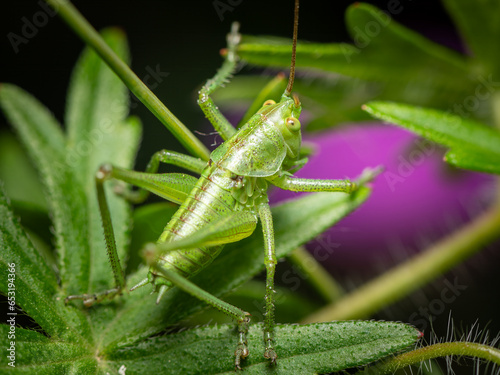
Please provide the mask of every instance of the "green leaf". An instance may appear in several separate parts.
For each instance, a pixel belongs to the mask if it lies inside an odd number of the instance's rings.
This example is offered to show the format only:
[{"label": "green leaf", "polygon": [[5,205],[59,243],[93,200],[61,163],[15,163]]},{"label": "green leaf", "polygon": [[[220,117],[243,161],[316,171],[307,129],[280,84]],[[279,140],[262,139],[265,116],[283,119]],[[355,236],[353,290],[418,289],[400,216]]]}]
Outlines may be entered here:
[{"label": "green leaf", "polygon": [[443,2],[457,25],[460,32],[466,41],[473,54],[472,58],[480,65],[483,74],[488,74],[492,72],[495,78],[500,78],[500,52],[498,48],[491,47],[497,45],[500,38],[500,25],[498,21],[500,18],[500,3],[495,0],[484,0],[477,2],[473,2],[466,0],[446,0]]},{"label": "green leaf", "polygon": [[457,53],[431,41],[391,19],[385,12],[371,5],[363,3],[357,3],[350,6],[346,13],[346,21],[351,35],[358,49],[357,54],[352,56],[352,67],[346,66],[345,69],[354,73],[361,78],[395,82],[399,81],[419,83],[414,78],[423,79],[426,86],[441,85],[448,88],[462,88],[463,80],[468,75],[468,67],[464,58]]},{"label": "green leaf", "polygon": [[[71,338],[76,341],[81,339],[81,335],[88,331],[88,325],[80,312],[68,312],[64,307],[63,301],[58,298],[58,283],[55,275],[28,239],[10,210],[8,201],[0,187],[0,250],[0,273],[5,276],[0,279],[0,291],[9,297],[14,297],[14,301],[50,335],[59,338]],[[19,313],[18,308],[10,304],[8,312]],[[7,317],[16,319],[15,315]]]},{"label": "green leaf", "polygon": [[65,145],[65,140],[60,126],[49,111],[33,97],[18,87],[8,84],[1,84],[0,89],[0,103],[6,116],[19,135],[20,139],[24,145],[37,169],[47,192],[47,199],[54,224],[60,263],[61,281],[63,288],[68,287],[67,292],[73,294],[88,290],[89,274],[89,251],[87,239],[87,212],[84,206],[85,198],[83,190],[70,167],[66,164]]},{"label": "green leaf", "polygon": [[426,108],[421,108],[398,103],[386,102],[370,102],[362,108],[377,118],[396,124],[428,139],[441,144],[452,149],[445,159],[458,166],[479,171],[492,172],[498,171],[498,161],[500,157],[500,132],[481,123],[444,112]]},{"label": "green leaf", "polygon": [[[58,271],[57,263],[54,251],[50,245],[53,240],[51,230],[51,222],[47,212],[35,204],[11,200],[11,206],[14,216],[19,218],[22,227],[35,248],[39,251],[44,260],[57,275]],[[6,189],[6,196],[9,196]]]},{"label": "green leaf", "polygon": [[[78,152],[78,147],[82,140],[94,141],[88,137],[93,134],[97,142],[101,142],[98,138],[100,133],[112,133],[114,126],[125,118],[128,112],[128,92],[125,86],[121,81],[92,49],[87,47],[81,55],[74,69],[69,86],[65,121],[68,129],[68,147]],[[122,30],[114,28],[104,30],[101,34],[106,43],[124,62],[128,63],[130,59],[125,36]],[[80,153],[75,156],[75,163],[79,161],[82,174],[81,183],[87,183],[86,178],[88,173],[94,173],[93,169],[88,172],[84,169],[87,165],[86,159],[91,153],[92,149],[84,150],[80,145]],[[90,146],[96,149],[96,144]]]},{"label": "green leaf", "polygon": [[[67,374],[72,373],[95,373],[95,369],[97,366],[97,358],[93,358],[91,352],[84,346],[79,343],[67,341],[66,342],[50,339],[38,332],[28,330],[17,327],[14,332],[15,336],[13,340],[15,349],[15,367],[8,366],[8,361],[3,360],[0,366],[0,371],[5,371],[10,374],[51,374],[62,373]],[[0,332],[5,339],[9,332],[9,326],[2,324],[0,327]],[[89,372],[88,369],[93,369],[94,371]],[[4,354],[8,353],[6,349]],[[5,345],[5,349],[9,348]]]},{"label": "green leaf", "polygon": [[446,153],[445,156],[445,161],[452,165],[460,168],[478,171],[487,173],[491,173],[500,175],[500,154],[491,154],[478,152],[474,150],[473,151],[467,150],[454,150]]},{"label": "green leaf", "polygon": [[[276,254],[278,259],[285,256],[299,246],[311,240],[362,204],[369,196],[370,190],[364,187],[351,195],[340,193],[318,193],[306,195],[298,199],[287,202],[272,208],[275,233]],[[110,351],[117,345],[121,347],[124,343],[131,343],[159,332],[200,310],[205,304],[175,288],[166,293],[159,305],[153,309],[156,297],[149,294],[149,288],[145,287],[132,292],[125,300],[114,320],[107,325],[104,331],[100,333],[103,338],[99,341],[106,352]],[[226,246],[221,254],[208,269],[193,277],[192,281],[213,295],[220,297],[228,293],[248,280],[264,269],[262,235],[262,231],[259,225],[253,235],[242,241]],[[132,285],[147,275],[144,268],[133,275],[128,285]]]},{"label": "green leaf", "polygon": [[[308,130],[318,130],[333,126],[341,122],[366,120],[359,106],[370,99],[387,100],[396,100],[412,104],[443,109],[454,108],[466,98],[483,86],[487,72],[482,76],[478,76],[469,59],[431,41],[392,20],[386,12],[368,4],[357,3],[350,6],[346,13],[347,26],[355,44],[325,44],[300,42],[297,47],[297,83],[293,89],[299,93],[304,105],[314,116]],[[242,58],[253,64],[288,68],[290,59],[290,42],[285,39],[271,42],[265,37],[244,37],[238,52]],[[469,114],[487,122],[491,121],[491,107],[488,100],[478,100],[478,107]],[[244,88],[244,84],[238,84],[235,88],[228,87],[229,92]],[[346,75],[355,79],[346,79]]]},{"label": "green leaf", "polygon": [[40,182],[37,177],[36,172],[20,144],[11,132],[7,131],[0,131],[0,180],[4,181],[4,186],[6,193],[12,200],[25,202],[37,206],[46,211],[47,207]]},{"label": "green leaf", "polygon": [[[400,323],[364,321],[350,321],[346,322],[319,323],[307,325],[282,325],[275,328],[275,347],[278,354],[277,366],[271,367],[263,355],[262,325],[251,325],[248,338],[250,356],[242,363],[245,374],[307,374],[326,373],[367,364],[406,348],[418,340],[420,333],[413,327]],[[123,363],[128,371],[139,374],[149,374],[167,371],[170,374],[202,373],[207,374],[234,374],[234,350],[238,338],[233,326],[200,328],[166,336],[152,338],[133,346],[124,347],[107,357],[111,367],[118,369]]]},{"label": "green leaf", "polygon": [[[68,130],[67,160],[76,178],[82,186],[87,197],[89,236],[91,267],[89,289],[78,291],[85,293],[112,287],[110,283],[113,278],[107,257],[95,189],[95,174],[101,164],[109,163],[126,168],[132,168],[141,135],[141,126],[139,120],[135,118],[126,119],[129,103],[128,91],[123,83],[92,49],[86,47],[75,67],[69,88],[66,115],[66,123]],[[124,260],[129,240],[129,227],[131,219],[130,206],[122,199],[113,194],[110,184],[106,184],[107,198],[111,213],[119,257]],[[103,39],[126,63],[129,59],[127,43],[124,33],[118,29],[107,29],[102,32]]]},{"label": "green leaf", "polygon": [[[314,68],[368,80],[397,84],[404,82],[412,82],[422,89],[439,87],[448,91],[467,88],[469,69],[465,59],[458,54],[427,39],[394,21],[386,13],[371,5],[362,3],[356,3],[348,8],[346,15],[347,25],[356,45],[342,44],[298,43],[297,48],[297,68]],[[290,44],[266,44],[266,37],[261,39],[244,37],[243,42],[238,49],[240,57],[253,64],[271,66],[288,67],[290,63]]]}]

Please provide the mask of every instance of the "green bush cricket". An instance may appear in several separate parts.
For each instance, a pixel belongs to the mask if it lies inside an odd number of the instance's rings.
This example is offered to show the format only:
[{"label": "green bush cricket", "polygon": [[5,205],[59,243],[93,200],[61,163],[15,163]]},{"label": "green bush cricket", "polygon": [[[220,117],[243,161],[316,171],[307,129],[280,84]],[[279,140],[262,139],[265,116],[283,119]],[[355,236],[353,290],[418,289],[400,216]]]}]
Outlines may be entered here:
[{"label": "green bush cricket", "polygon": [[[108,164],[102,165],[96,174],[96,187],[107,249],[115,280],[115,288],[98,293],[68,296],[66,300],[83,299],[85,305],[89,306],[120,294],[125,288],[125,279],[117,253],[112,223],[103,185],[106,180],[113,179],[137,186],[141,190],[120,192],[124,197],[134,202],[142,202],[150,191],[181,206],[165,228],[158,241],[145,247],[145,253],[151,267],[147,277],[130,290],[151,283],[158,294],[157,301],[174,285],[236,319],[238,325],[239,339],[235,353],[235,367],[240,368],[241,360],[249,355],[246,339],[250,318],[248,313],[213,296],[187,279],[208,266],[221,251],[224,244],[239,241],[253,233],[260,218],[262,224],[265,248],[266,284],[264,334],[265,349],[264,356],[274,363],[278,357],[273,345],[274,311],[274,274],[277,261],[274,249],[273,223],[267,195],[269,184],[288,190],[302,192],[336,191],[350,193],[356,190],[356,183],[349,180],[322,180],[295,178],[292,173],[302,166],[307,160],[300,151],[301,143],[301,126],[299,120],[301,104],[297,96],[292,96],[295,68],[295,57],[298,23],[298,0],[296,0],[291,68],[288,84],[279,102],[268,99],[239,131],[233,127],[213,103],[210,95],[226,81],[235,69],[238,61],[236,50],[241,37],[238,31],[238,25],[234,23],[228,38],[228,45],[223,66],[200,90],[198,103],[206,116],[225,142],[212,152],[208,164],[199,159],[179,153],[163,150],[154,154],[144,173],[127,170]],[[177,173],[157,174],[160,162],[177,166],[202,175],[198,180],[191,176]],[[372,179],[377,171],[367,171],[357,183],[363,183]]]}]

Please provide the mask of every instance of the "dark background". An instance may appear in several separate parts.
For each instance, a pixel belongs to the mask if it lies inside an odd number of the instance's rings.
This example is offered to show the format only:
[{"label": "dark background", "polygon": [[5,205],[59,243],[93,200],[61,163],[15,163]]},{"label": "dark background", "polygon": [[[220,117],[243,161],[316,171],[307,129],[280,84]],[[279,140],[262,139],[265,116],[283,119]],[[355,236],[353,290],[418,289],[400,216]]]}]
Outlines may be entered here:
[{"label": "dark background", "polygon": [[[232,21],[238,20],[241,24],[241,32],[247,34],[268,34],[292,38],[293,1],[257,1],[243,0],[230,11],[225,11],[222,21],[216,12],[213,1],[89,1],[73,1],[76,6],[97,30],[112,25],[125,29],[129,40],[133,69],[140,78],[147,74],[146,67],[154,68],[158,63],[162,72],[170,73],[154,92],[190,129],[202,129],[204,116],[196,105],[196,91],[205,80],[213,75],[222,62],[218,51],[225,46],[225,37]],[[0,17],[1,36],[0,81],[13,83],[33,94],[54,112],[55,116],[62,122],[67,88],[72,68],[83,48],[83,43],[57,16],[50,19],[27,44],[19,45],[19,52],[15,53],[7,38],[9,31],[20,35],[24,17],[30,19],[42,9],[37,1],[12,1],[4,4]],[[453,311],[456,325],[471,326],[483,312],[478,325],[483,329],[494,312],[498,310],[497,274],[482,274],[481,267],[491,259],[481,256],[470,265],[462,266],[456,271],[467,284],[466,296],[447,306],[446,311],[437,317],[434,327],[438,336],[445,337],[449,310]],[[303,1],[300,10],[299,38],[312,41],[331,42],[351,41],[345,29],[344,12],[350,1]],[[439,2],[401,0],[402,12],[394,17],[397,21],[420,32],[434,40],[460,50],[462,46],[449,18]],[[131,112],[140,117],[144,126],[144,140],[136,168],[142,170],[153,152],[165,148],[182,150],[178,144],[163,127],[140,103]],[[421,306],[427,306],[433,299],[438,298],[443,287],[441,280],[409,298],[378,314],[376,318],[406,321]],[[386,10],[389,1],[367,1]],[[500,331],[499,322],[495,321],[490,326],[493,335]],[[456,371],[471,374],[471,368],[461,369],[455,366]],[[6,127],[4,116],[0,118],[0,127]],[[455,278],[453,273],[446,277],[451,281]],[[427,340],[431,330],[429,326],[426,331]]]},{"label": "dark background", "polygon": [[[293,21],[293,1],[232,1],[240,4],[223,13],[222,21],[215,8],[213,0],[196,2],[168,1],[73,1],[75,5],[97,30],[112,25],[125,29],[129,40],[133,69],[140,78],[147,74],[146,67],[155,67],[158,63],[162,72],[169,72],[168,77],[154,90],[158,97],[190,128],[198,128],[204,117],[196,105],[195,92],[206,79],[212,76],[221,63],[219,50],[225,46],[225,36],[234,20],[240,21],[242,33],[275,35],[291,38]],[[24,17],[31,21],[34,15],[42,9],[37,1],[18,1],[9,3],[0,16],[0,24],[2,36],[0,82],[14,83],[33,94],[55,113],[56,117],[62,122],[66,92],[72,68],[83,48],[83,42],[56,16],[51,18],[28,43],[19,45],[19,52],[15,53],[7,38],[9,32],[21,35]],[[352,1],[303,1],[300,7],[299,38],[312,41],[331,42],[350,41],[344,22],[344,11]],[[440,4],[430,1],[421,2],[400,0],[402,10],[395,19],[439,40],[456,40],[453,29],[447,16]],[[169,136],[162,126],[140,103],[131,112],[141,118],[145,126],[144,144],[137,166],[144,166],[152,152],[167,147],[178,147],[176,141],[173,146],[165,145]],[[389,1],[370,2],[383,9],[387,9]],[[229,4],[228,0],[219,0],[224,3]]]}]

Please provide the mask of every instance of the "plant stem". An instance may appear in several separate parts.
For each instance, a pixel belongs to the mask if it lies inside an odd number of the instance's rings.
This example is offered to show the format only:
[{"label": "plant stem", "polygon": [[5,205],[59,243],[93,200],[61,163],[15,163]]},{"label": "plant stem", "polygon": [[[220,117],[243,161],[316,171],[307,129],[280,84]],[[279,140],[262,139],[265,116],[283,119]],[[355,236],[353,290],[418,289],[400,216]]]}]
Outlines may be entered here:
[{"label": "plant stem", "polygon": [[140,101],[154,114],[181,143],[185,148],[195,156],[207,161],[209,157],[209,151],[187,128],[156,96],[118,56],[114,52],[105,42],[99,34],[70,2],[66,0],[44,0],[58,12],[60,16],[80,38],[100,56]]},{"label": "plant stem", "polygon": [[[493,116],[494,124],[499,132],[500,132],[500,95],[497,91],[493,93],[491,103],[492,112]],[[496,198],[500,205],[500,177],[497,177],[497,193]]]},{"label": "plant stem", "polygon": [[380,365],[368,371],[366,372],[371,374],[371,370],[375,370],[377,374],[393,373],[397,370],[420,362],[438,357],[442,357],[452,355],[477,357],[494,363],[500,366],[500,350],[493,347],[481,344],[468,342],[447,342],[432,345],[425,347],[399,355]]},{"label": "plant stem", "polygon": [[323,298],[327,303],[331,303],[339,299],[344,293],[342,288],[322,266],[302,245],[292,252],[287,259],[288,261],[294,265],[303,276],[311,285]]},{"label": "plant stem", "polygon": [[493,96],[491,102],[492,111],[493,119],[495,125],[500,132],[500,93],[494,91]]},{"label": "plant stem", "polygon": [[484,245],[500,236],[500,209],[497,205],[458,231],[445,238],[425,251],[366,284],[337,302],[327,306],[315,313],[305,318],[304,323],[314,322],[365,318],[382,308],[405,296],[434,279],[465,259],[477,252]]}]

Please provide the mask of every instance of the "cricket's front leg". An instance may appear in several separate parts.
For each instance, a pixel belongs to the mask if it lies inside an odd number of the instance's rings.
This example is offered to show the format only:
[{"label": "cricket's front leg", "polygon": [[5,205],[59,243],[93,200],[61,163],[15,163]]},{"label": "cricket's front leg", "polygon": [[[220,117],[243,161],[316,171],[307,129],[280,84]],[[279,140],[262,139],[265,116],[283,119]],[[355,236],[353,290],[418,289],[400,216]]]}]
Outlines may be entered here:
[{"label": "cricket's front leg", "polygon": [[214,103],[210,96],[216,89],[223,86],[229,79],[236,68],[238,60],[236,49],[241,39],[241,36],[238,31],[239,23],[232,23],[231,31],[227,38],[228,45],[225,56],[225,60],[222,66],[213,78],[208,80],[199,92],[198,104],[215,129],[221,136],[225,140],[227,140],[235,134],[236,130],[229,122]]},{"label": "cricket's front leg", "polygon": [[138,185],[139,189],[134,191],[127,189],[122,185],[115,186],[115,193],[132,203],[138,204],[144,202],[148,197],[151,191],[147,186],[141,186],[145,183],[147,183],[146,174],[157,174],[160,163],[170,164],[200,174],[206,165],[206,162],[194,157],[173,151],[166,150],[162,150],[153,154],[147,166],[145,173],[131,171],[115,167],[112,168],[111,174],[114,179]]},{"label": "cricket's front leg", "polygon": [[312,179],[298,178],[285,174],[267,179],[269,182],[276,186],[285,190],[300,192],[340,192],[351,193],[358,189],[358,186],[365,184],[373,180],[377,175],[381,173],[382,169],[381,166],[373,169],[369,168],[365,169],[359,178],[353,181],[349,180],[332,180]]},{"label": "cricket's front leg", "polygon": [[313,179],[297,178],[285,175],[273,179],[269,181],[276,186],[285,190],[300,192],[342,192],[351,193],[357,189],[356,183],[350,180],[329,180]]},{"label": "cricket's front leg", "polygon": [[266,290],[265,297],[266,309],[264,325],[264,338],[265,348],[264,357],[270,359],[272,363],[275,363],[277,358],[277,354],[273,346],[274,338],[274,328],[275,322],[274,313],[275,305],[274,303],[275,299],[274,280],[275,270],[277,262],[275,251],[273,222],[272,219],[272,214],[268,203],[261,203],[258,208],[263,231],[265,254],[266,280]]}]

